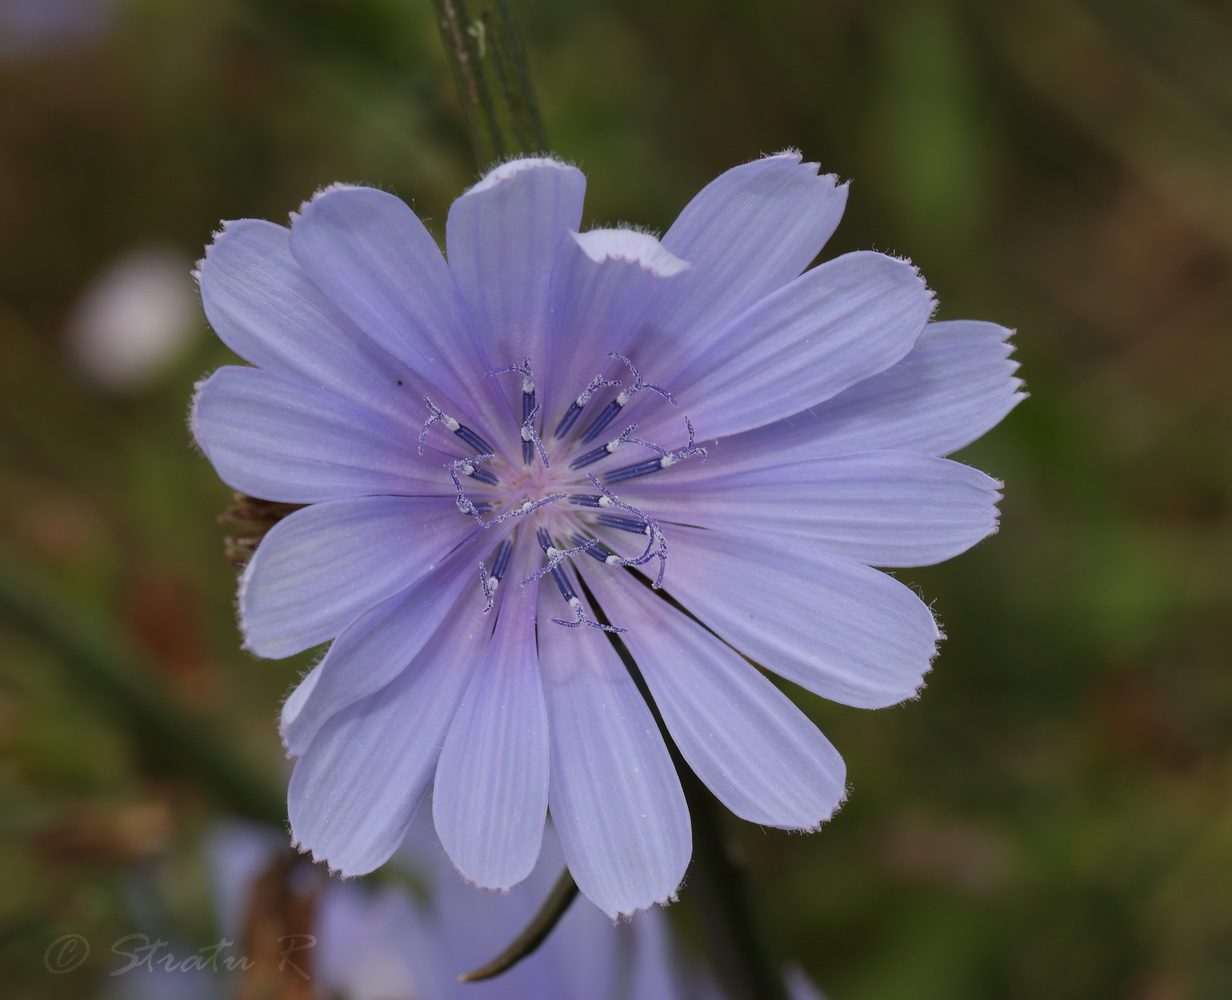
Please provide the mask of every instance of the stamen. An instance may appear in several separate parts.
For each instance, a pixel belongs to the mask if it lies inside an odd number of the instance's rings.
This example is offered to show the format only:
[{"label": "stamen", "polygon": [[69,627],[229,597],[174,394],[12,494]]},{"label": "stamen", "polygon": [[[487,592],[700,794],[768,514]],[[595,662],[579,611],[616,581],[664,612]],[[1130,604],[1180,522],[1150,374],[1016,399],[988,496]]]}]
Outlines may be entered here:
[{"label": "stamen", "polygon": [[560,561],[552,558],[559,553],[552,544],[548,531],[541,526],[537,531],[537,537],[544,551],[548,556],[548,568],[564,599],[571,604],[578,599],[564,570],[560,565]]},{"label": "stamen", "polygon": [[584,445],[595,439],[617,416],[624,405],[620,400],[620,396],[625,396],[623,392],[605,407],[591,423],[581,437],[581,441]]},{"label": "stamen", "polygon": [[555,493],[542,498],[536,501],[526,500],[517,508],[503,513],[485,523],[485,526],[497,524],[509,519],[527,515],[550,503],[567,498],[568,493]]},{"label": "stamen", "polygon": [[453,432],[476,452],[488,454],[493,452],[492,446],[481,436],[465,425],[461,425]]},{"label": "stamen", "polygon": [[537,447],[546,468],[548,463],[542,446],[533,428],[533,421],[539,410],[536,404],[536,392],[530,358],[524,358],[522,365],[511,365],[489,371],[486,375],[491,376],[503,373],[517,373],[522,375],[522,447],[524,465],[531,465]]},{"label": "stamen", "polygon": [[527,585],[539,579],[551,571],[555,575],[556,568],[561,563],[575,555],[585,551],[585,546],[580,546],[569,549],[558,549],[553,546],[546,530],[542,527],[537,530],[537,536],[548,558],[547,563],[529,577],[521,581],[521,585]]},{"label": "stamen", "polygon": [[[585,625],[606,631],[619,633],[627,630],[622,628],[600,624],[587,618],[581,600],[577,595],[560,563],[561,550],[556,549],[553,545],[548,531],[541,526],[537,531],[537,537],[543,550],[549,557],[549,568],[561,594],[577,616],[572,622],[560,619],[551,619],[555,623],[566,627],[575,628]],[[538,577],[532,577],[528,582]]]},{"label": "stamen", "polygon": [[568,498],[570,502],[576,505],[590,507],[607,507],[613,505],[609,497],[601,495],[570,494]]},{"label": "stamen", "polygon": [[608,356],[620,361],[628,367],[634,376],[635,380],[633,385],[621,391],[617,396],[591,423],[581,437],[581,442],[585,444],[590,443],[608,426],[624,406],[642,389],[650,389],[660,394],[673,405],[679,405],[674,396],[664,388],[644,381],[640,372],[629,358],[612,351]]},{"label": "stamen", "polygon": [[[535,404],[526,415],[521,428],[522,447],[524,464],[531,465],[536,449],[545,469],[550,467],[546,452],[539,436],[534,429],[534,421],[542,408]],[[524,405],[528,400],[533,403],[534,397],[533,391],[529,396],[524,396]]]},{"label": "stamen", "polygon": [[512,539],[503,540],[497,550],[492,573],[488,574],[483,561],[479,565],[481,583],[486,600],[486,604],[483,613],[487,614],[492,610],[494,603],[494,596],[498,586],[509,564],[513,546]]},{"label": "stamen", "polygon": [[607,483],[617,483],[640,477],[670,467],[687,458],[699,456],[704,460],[708,457],[707,448],[695,445],[695,430],[687,414],[685,420],[688,432],[688,442],[685,448],[670,452],[650,442],[630,437],[628,441],[648,448],[658,453],[660,457],[656,460],[648,460],[614,470],[605,477]]},{"label": "stamen", "polygon": [[606,565],[621,565],[621,558],[604,546],[596,539],[587,539],[580,535],[574,535],[573,539],[578,549],[585,552]]},{"label": "stamen", "polygon": [[429,399],[425,396],[424,401],[430,412],[430,417],[425,423],[419,437],[418,448],[419,454],[423,454],[425,437],[430,427],[436,423],[443,423],[447,429],[456,435],[477,452],[490,456],[494,451],[493,447],[474,431],[442,411]]},{"label": "stamen", "polygon": [[485,373],[490,377],[498,374],[514,372],[523,375],[522,390],[524,394],[534,394],[535,388],[530,358],[524,358],[521,365],[510,365],[495,369]]},{"label": "stamen", "polygon": [[571,628],[575,628],[585,625],[605,631],[615,633],[622,633],[628,631],[625,628],[603,624],[593,621],[586,617],[581,600],[575,596],[567,601],[574,611],[576,616],[575,620],[571,622],[556,618],[551,619],[553,623]]},{"label": "stamen", "polygon": [[511,557],[513,545],[512,539],[505,539],[498,548],[492,575],[499,581],[504,575],[508,567]]},{"label": "stamen", "polygon": [[635,385],[621,394],[626,397],[625,402],[643,388],[651,390],[661,395],[674,406],[679,405],[675,397],[667,390],[657,385],[644,382],[640,372],[630,359],[615,352],[609,352],[609,357],[620,361],[628,367],[635,377]]},{"label": "stamen", "polygon": [[621,565],[639,566],[656,557],[660,564],[659,571],[652,587],[657,590],[661,587],[665,572],[668,549],[666,539],[658,522],[637,508],[623,502],[609,490],[593,475],[588,474],[588,479],[602,494],[595,506],[614,506],[630,514],[644,522],[648,531],[647,545],[642,555],[634,559],[621,559]]},{"label": "stamen", "polygon": [[614,470],[605,476],[605,482],[612,484],[626,481],[656,472],[665,467],[663,463],[665,457],[650,459]]},{"label": "stamen", "polygon": [[559,423],[554,433],[556,439],[562,438],[573,426],[595,392],[601,387],[618,387],[621,383],[617,380],[608,380],[597,374],[591,381],[586,390],[572,402]]},{"label": "stamen", "polygon": [[579,470],[600,460],[615,452],[623,444],[633,440],[630,435],[637,425],[632,423],[620,436],[604,445],[590,451],[571,462],[570,469]]},{"label": "stamen", "polygon": [[456,490],[455,503],[461,511],[476,518],[483,527],[493,522],[484,521],[483,514],[491,512],[491,505],[485,502],[478,506],[470,501],[466,495],[460,479],[460,474],[469,476],[473,476],[480,468],[475,463],[495,458],[493,454],[486,454],[467,459],[458,459],[445,465]]}]

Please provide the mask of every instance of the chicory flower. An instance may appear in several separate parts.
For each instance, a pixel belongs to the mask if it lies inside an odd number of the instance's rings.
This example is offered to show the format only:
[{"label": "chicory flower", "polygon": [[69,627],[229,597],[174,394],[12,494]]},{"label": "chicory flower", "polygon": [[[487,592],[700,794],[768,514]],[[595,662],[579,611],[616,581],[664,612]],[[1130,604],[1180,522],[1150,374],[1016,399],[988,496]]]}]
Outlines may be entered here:
[{"label": "chicory flower", "polygon": [[848,188],[787,152],[726,171],[696,196],[661,240],[633,228],[581,230],[584,175],[554,158],[518,159],[495,168],[451,206],[445,228],[447,258],[409,206],[382,190],[334,185],[317,194],[286,227],[250,219],[226,225],[198,273],[206,315],[222,340],[255,367],[223,367],[200,386],[191,421],[200,446],[230,486],[266,500],[308,505],[274,526],[241,579],[239,609],[248,649],[275,658],[333,642],[284,705],[282,735],[296,762],[288,797],[295,842],[346,875],[372,871],[395,853],[429,788],[439,840],[463,875],[484,888],[508,889],[532,871],[549,810],[578,887],[611,916],[672,898],[691,855],[690,822],[679,780],[652,713],[617,648],[633,659],[681,756],[728,809],[755,824],[812,831],[830,816],[845,795],[845,763],[817,728],[754,663],[838,703],[877,709],[916,695],[940,637],[930,610],[911,589],[876,568],[927,565],[960,553],[995,529],[998,482],[944,457],[996,424],[1020,397],[1002,326],[981,322],[931,322],[934,299],[910,263],[876,252],[848,253],[806,270],[840,220]]}]

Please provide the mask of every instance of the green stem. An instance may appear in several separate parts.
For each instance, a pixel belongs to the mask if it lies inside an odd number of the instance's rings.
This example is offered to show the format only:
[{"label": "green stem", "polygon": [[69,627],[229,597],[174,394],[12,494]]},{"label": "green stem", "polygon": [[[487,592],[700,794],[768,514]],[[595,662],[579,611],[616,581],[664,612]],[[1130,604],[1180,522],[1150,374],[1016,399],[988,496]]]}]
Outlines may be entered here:
[{"label": "green stem", "polygon": [[567,867],[562,873],[537,913],[527,925],[499,955],[481,966],[458,977],[460,982],[473,982],[492,978],[506,971],[531,954],[543,943],[578,895],[578,888]]},{"label": "green stem", "polygon": [[509,154],[523,154],[546,150],[547,143],[533,91],[526,59],[506,0],[495,0],[495,18],[489,5],[478,6],[474,0],[433,0],[437,22],[463,110],[466,127],[477,163],[483,167]]},{"label": "green stem", "polygon": [[282,827],[287,823],[284,799],[272,784],[267,784],[259,771],[236,755],[230,745],[199,720],[181,711],[158,690],[151,673],[135,669],[135,658],[100,623],[29,570],[0,557],[0,618],[53,652],[65,671],[67,681],[86,700],[110,715],[134,741],[144,764],[152,770],[174,773],[189,779],[212,795],[227,811]]}]

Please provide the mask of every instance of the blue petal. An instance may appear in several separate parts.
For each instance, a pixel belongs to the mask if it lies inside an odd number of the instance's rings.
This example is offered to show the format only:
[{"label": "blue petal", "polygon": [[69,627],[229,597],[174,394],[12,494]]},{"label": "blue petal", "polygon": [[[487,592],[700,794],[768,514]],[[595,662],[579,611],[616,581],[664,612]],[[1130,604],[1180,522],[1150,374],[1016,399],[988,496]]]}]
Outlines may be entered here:
[{"label": "blue petal", "polygon": [[430,394],[438,405],[456,407],[478,419],[490,416],[483,407],[484,375],[488,366],[477,346],[470,322],[440,250],[415,213],[397,197],[375,189],[335,185],[319,193],[292,222],[290,247],[294,257],[314,283],[361,329],[414,372],[405,382],[414,384],[417,397]]},{"label": "blue petal", "polygon": [[734,319],[703,342],[694,341],[687,367],[666,380],[704,438],[719,437],[767,424],[816,405],[898,362],[916,343],[933,309],[933,299],[913,267],[908,263],[878,253],[863,251],[840,256],[815,268]]},{"label": "blue petal", "polygon": [[907,450],[937,456],[950,454],[986,433],[1025,397],[1008,340],[1013,332],[997,324],[980,321],[946,321],[929,323],[912,351],[894,366],[855,385],[824,403],[768,426],[723,441],[724,450],[731,453],[789,449],[802,455],[838,454],[877,449]]},{"label": "blue petal", "polygon": [[667,901],[681,882],[691,854],[690,821],[679,779],[647,705],[605,635],[587,627],[570,631],[550,624],[539,631],[540,658],[551,733],[551,768],[550,807],[572,874],[582,892],[612,918]]},{"label": "blue petal", "polygon": [[[608,619],[629,629],[620,637],[635,658],[666,724],[682,755],[710,790],[735,814],[752,822],[792,829],[814,829],[831,816],[844,796],[845,767],[839,754],[807,717],[761,673],[730,648],[651,591],[599,568],[585,575]],[[753,587],[740,570],[740,585]]]},{"label": "blue petal", "polygon": [[666,251],[655,238],[647,234],[625,229],[598,229],[575,235],[560,251],[553,275],[551,309],[553,350],[540,378],[548,427],[554,428],[568,405],[601,373],[610,378],[628,378],[628,369],[608,356],[610,352],[624,353],[658,303],[677,294],[691,265]]},{"label": "blue petal", "polygon": [[300,713],[308,702],[321,675],[320,662],[305,673],[288,695],[280,709],[279,716],[279,725],[280,733],[284,733],[294,724]]},{"label": "blue petal", "polygon": [[[390,858],[404,838],[416,811],[433,778],[441,746],[462,695],[489,640],[485,629],[443,627],[436,634],[415,661],[388,686],[341,711],[327,721],[296,764],[289,787],[288,805],[293,837],[298,846],[345,875],[358,875],[374,870]],[[453,614],[459,620],[482,622],[479,594],[464,594]]]},{"label": "blue petal", "polygon": [[419,417],[423,402],[405,386],[406,367],[380,347],[346,317],[312,283],[291,256],[287,229],[258,219],[228,223],[208,249],[198,273],[204,309],[213,329],[232,350],[256,366],[333,392],[364,407],[396,417]]},{"label": "blue petal", "polygon": [[745,449],[732,460],[722,440],[711,448],[708,460],[680,466],[671,475],[632,482],[625,498],[648,510],[660,521],[675,521],[749,537],[778,536],[798,547],[812,547],[872,565],[894,567],[930,565],[960,554],[996,529],[1000,483],[972,468],[943,459],[902,452],[872,452],[799,461],[781,460],[774,450],[751,455]]},{"label": "blue petal", "polygon": [[[535,629],[536,586],[510,589],[502,601],[492,639],[450,727],[440,757],[433,796],[433,813],[438,836],[461,874],[483,888],[508,889],[529,875],[539,853],[547,807],[549,774],[548,726],[536,650]],[[523,544],[511,568],[510,579],[522,579],[533,572],[536,550]],[[458,621],[458,631],[477,628],[478,621]]]},{"label": "blue petal", "polygon": [[355,617],[385,598],[418,582],[436,569],[439,562],[477,528],[449,502],[440,499],[409,497],[367,497],[319,503],[299,510],[274,526],[262,541],[241,579],[239,600],[242,625],[249,649],[261,657],[283,657],[334,637]]},{"label": "blue petal", "polygon": [[451,485],[438,453],[427,459],[417,453],[416,431],[326,391],[258,369],[225,366],[199,385],[191,417],[193,434],[222,479],[236,490],[272,501],[303,503],[366,495],[424,493],[441,495]]},{"label": "blue petal", "polygon": [[752,539],[740,534],[675,526],[666,530],[671,549],[663,588],[725,641],[758,664],[828,699],[864,708],[883,708],[914,696],[922,684],[941,637],[930,611],[913,591],[884,573],[806,545],[766,534]]},{"label": "blue petal", "polygon": [[480,590],[477,574],[478,550],[474,544],[449,558],[448,564],[408,591],[397,594],[360,615],[340,633],[321,662],[312,671],[312,683],[308,693],[296,699],[295,711],[282,714],[282,735],[289,754],[300,755],[327,719],[352,703],[384,687],[414,660],[445,620],[448,613],[467,586]]},{"label": "blue petal", "polygon": [[[818,176],[816,163],[801,163],[800,154],[790,152],[764,158],[726,171],[695,196],[663,238],[665,249],[695,265],[676,295],[665,301],[646,334],[646,348],[662,359],[659,374],[676,369],[679,358],[700,347],[710,331],[798,276],[814,259],[837,226],[846,204],[847,188],[833,175]],[[662,343],[659,331],[672,335],[671,341]],[[687,332],[683,345],[673,342]]]},{"label": "blue petal", "polygon": [[493,367],[519,363],[528,356],[533,364],[544,365],[560,345],[550,344],[548,316],[552,273],[557,254],[580,224],[586,178],[579,170],[552,159],[521,159],[500,165],[452,204],[446,226],[449,265],[461,293],[475,317],[476,326]]}]

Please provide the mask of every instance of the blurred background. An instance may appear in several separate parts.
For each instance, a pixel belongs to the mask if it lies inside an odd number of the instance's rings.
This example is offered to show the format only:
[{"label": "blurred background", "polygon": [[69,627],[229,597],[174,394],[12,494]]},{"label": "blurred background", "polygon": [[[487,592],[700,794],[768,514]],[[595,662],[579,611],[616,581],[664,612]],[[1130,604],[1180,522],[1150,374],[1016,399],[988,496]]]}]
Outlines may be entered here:
[{"label": "blurred background", "polygon": [[[1006,481],[1001,533],[948,565],[900,574],[930,599],[949,636],[921,700],[870,714],[793,692],[847,757],[852,797],[820,835],[803,837],[731,824],[755,878],[758,911],[778,955],[798,959],[833,1000],[1085,999],[1174,1000],[1232,997],[1232,460],[1232,8],[1218,0],[675,0],[522,0],[516,6],[552,148],[588,172],[588,222],[629,220],[664,230],[692,194],[723,169],[789,145],[853,182],[847,216],[826,253],[870,247],[912,257],[939,295],[939,318],[986,318],[1013,327],[1031,398],[962,458]],[[427,0],[0,0],[0,851],[0,979],[10,997],[88,997],[117,960],[101,944],[134,930],[134,884],[150,885],[186,940],[213,941],[199,848],[202,831],[222,813],[277,811],[286,767],[274,728],[276,708],[308,661],[260,662],[240,651],[220,521],[231,495],[190,443],[185,417],[193,381],[231,357],[205,327],[189,271],[222,218],[282,220],[319,187],[336,180],[375,184],[404,196],[439,234],[449,202],[477,176]],[[72,931],[99,945],[71,976],[44,969],[47,944]]]}]

